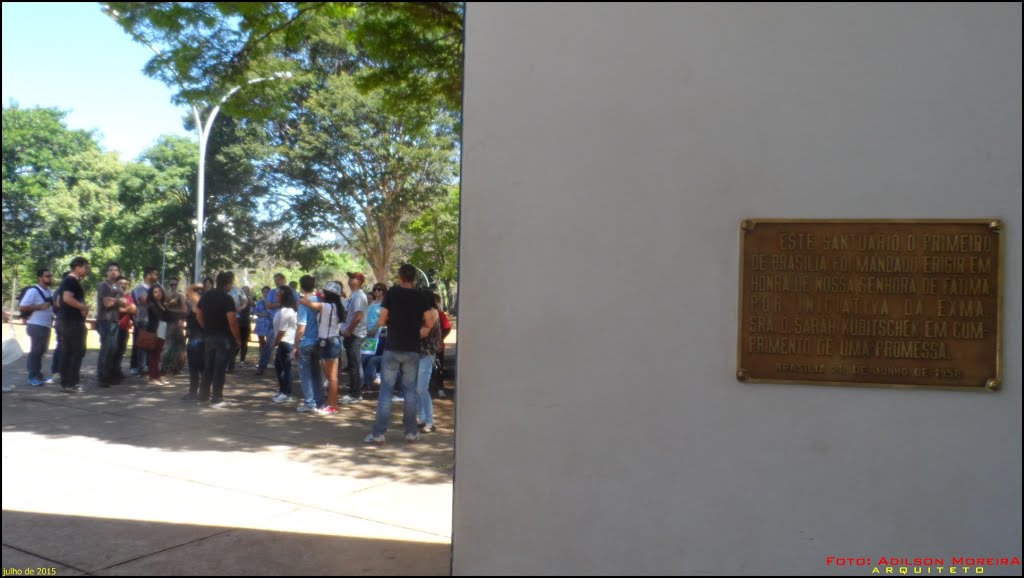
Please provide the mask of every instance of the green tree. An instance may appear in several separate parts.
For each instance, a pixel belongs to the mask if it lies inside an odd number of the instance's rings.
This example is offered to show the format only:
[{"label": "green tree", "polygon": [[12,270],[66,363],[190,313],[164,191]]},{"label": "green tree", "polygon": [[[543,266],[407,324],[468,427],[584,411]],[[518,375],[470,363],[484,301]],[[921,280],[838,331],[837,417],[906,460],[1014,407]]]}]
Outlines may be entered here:
[{"label": "green tree", "polygon": [[[124,267],[138,273],[145,265],[160,265],[164,235],[168,238],[167,253],[168,272],[181,274],[191,270],[195,238],[197,144],[190,139],[178,136],[165,136],[141,155],[139,161],[128,166],[121,184],[121,200],[126,209],[125,214],[109,227],[107,235],[122,240]],[[205,235],[205,267],[210,271],[235,267],[255,266],[269,237],[267,229],[260,226],[262,219],[261,205],[269,195],[269,188],[261,183],[259,162],[269,150],[261,127],[243,124],[225,115],[215,127],[209,143]]]},{"label": "green tree", "polygon": [[250,116],[266,101],[263,97],[276,91],[272,84],[247,85],[247,81],[270,72],[266,64],[281,64],[269,56],[283,47],[298,47],[307,39],[309,22],[316,16],[343,17],[353,10],[351,3],[323,2],[107,2],[100,5],[135,40],[152,48],[156,55],[145,65],[144,72],[176,89],[175,102],[205,109],[217,104],[225,91],[235,86],[243,86],[243,92],[225,104],[225,110],[240,115],[243,110]]},{"label": "green tree", "polygon": [[[100,5],[128,34],[157,53],[146,65],[145,73],[179,90],[175,102],[198,106],[215,104],[225,89],[240,84],[271,70],[281,70],[273,64],[280,53],[299,52],[305,44],[324,32],[324,22],[332,23],[334,32],[355,41],[367,58],[365,74],[359,80],[364,91],[384,89],[386,103],[399,112],[410,100],[418,105],[442,103],[449,111],[461,110],[464,3],[454,2],[111,2]],[[238,114],[260,107],[259,99],[248,97],[227,102],[228,110]],[[249,94],[259,95],[273,90],[270,85],[247,87]],[[302,65],[315,64],[315,55]]]},{"label": "green tree", "polygon": [[364,69],[358,80],[362,91],[383,90],[386,104],[390,110],[400,113],[408,104],[440,106],[454,112],[460,111],[462,103],[463,71],[464,2],[401,2],[385,3],[367,2],[359,4],[359,15],[352,29],[353,38],[372,64]]},{"label": "green tree", "polygon": [[78,254],[94,254],[93,259],[111,257],[115,252],[101,232],[105,222],[120,211],[117,195],[117,185],[122,168],[115,154],[102,153],[90,132],[68,129],[64,121],[65,112],[52,108],[23,109],[14,104],[3,109],[3,280],[5,299],[11,296],[7,289],[19,283],[34,282],[36,267],[49,267],[59,274],[71,257]]},{"label": "green tree", "polygon": [[341,74],[329,79],[325,88],[314,93],[306,103],[294,132],[294,146],[287,147],[285,171],[297,192],[289,200],[292,224],[300,234],[309,237],[332,233],[341,238],[371,266],[377,279],[388,279],[395,240],[403,223],[443,195],[455,174],[454,143],[451,118],[432,116],[430,110],[419,111],[420,118],[409,121],[386,112],[379,94],[360,95],[349,75]]},{"label": "green tree", "polygon": [[[331,233],[345,240],[353,251],[367,260],[379,278],[388,278],[394,241],[403,224],[444,194],[444,187],[454,180],[455,139],[460,115],[462,86],[463,3],[345,3],[269,2],[235,3],[118,2],[106,4],[106,9],[133,38],[153,48],[157,55],[147,64],[145,72],[178,89],[175,100],[207,112],[230,87],[241,86],[241,91],[224,104],[226,113],[266,124],[270,138],[279,145],[279,153],[263,166],[262,177],[275,184],[281,199],[277,213],[289,212],[269,238],[270,247],[307,266],[316,262]],[[251,80],[284,70],[294,73],[293,81],[247,84]]]},{"label": "green tree", "polygon": [[432,279],[444,287],[446,303],[453,303],[453,288],[458,278],[459,220],[459,188],[451,186],[447,196],[439,200],[404,227],[403,244],[409,248],[407,260],[429,274]]},{"label": "green tree", "polygon": [[289,281],[296,281],[302,276],[308,274],[314,277],[318,286],[322,288],[328,281],[335,280],[340,282],[344,285],[346,281],[346,273],[352,271],[367,271],[367,263],[343,251],[338,251],[331,249],[320,249],[318,255],[305,264],[273,257],[269,257],[264,261],[260,262],[258,268],[248,272],[244,270],[236,271],[236,276],[242,279],[248,279],[248,285],[255,289],[265,286],[273,287],[273,275],[279,272],[284,274]]},{"label": "green tree", "polygon": [[140,155],[139,160],[127,166],[120,186],[120,199],[125,209],[122,215],[109,224],[105,232],[110,237],[119,239],[122,247],[120,263],[125,271],[137,277],[146,265],[160,266],[165,235],[167,239],[167,269],[175,274],[188,270],[191,263],[191,248],[194,242],[195,184],[197,145],[189,138],[178,136],[161,136],[155,144]]},{"label": "green tree", "polygon": [[[273,152],[262,124],[247,121],[224,115],[217,122],[210,138],[208,151],[205,243],[205,268],[211,271],[224,269],[254,266],[263,252],[272,248],[271,241],[273,232],[268,222],[270,218],[266,205],[271,201],[270,177],[265,174],[267,159]],[[191,205],[195,206],[195,196]],[[286,258],[292,255],[285,253]]]}]

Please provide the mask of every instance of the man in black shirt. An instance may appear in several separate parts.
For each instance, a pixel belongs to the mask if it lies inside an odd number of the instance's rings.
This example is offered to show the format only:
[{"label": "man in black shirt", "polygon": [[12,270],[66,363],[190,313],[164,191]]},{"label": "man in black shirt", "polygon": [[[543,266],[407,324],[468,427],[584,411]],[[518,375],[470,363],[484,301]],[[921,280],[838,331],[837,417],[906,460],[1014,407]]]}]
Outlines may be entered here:
[{"label": "man in black shirt", "polygon": [[399,268],[400,285],[391,288],[384,297],[378,326],[388,326],[388,340],[382,363],[382,378],[375,423],[371,432],[365,439],[365,443],[385,444],[385,433],[390,421],[392,393],[400,370],[405,393],[403,409],[403,426],[406,442],[418,441],[417,424],[417,401],[416,388],[420,355],[420,341],[428,335],[437,319],[430,294],[415,288],[416,268],[405,263]]},{"label": "man in black shirt", "polygon": [[233,286],[234,278],[233,272],[227,271],[217,274],[216,289],[204,293],[196,308],[196,318],[205,331],[204,350],[204,369],[199,394],[199,402],[209,401],[213,408],[223,408],[229,406],[223,399],[223,389],[228,364],[234,353],[241,343],[235,302],[229,293]]},{"label": "man in black shirt", "polygon": [[86,349],[86,333],[85,320],[88,314],[88,308],[85,302],[81,280],[89,273],[89,263],[87,258],[79,256],[71,261],[70,272],[64,279],[58,293],[61,297],[62,304],[60,309],[62,346],[60,374],[63,391],[71,393],[85,391],[80,382],[80,369]]}]

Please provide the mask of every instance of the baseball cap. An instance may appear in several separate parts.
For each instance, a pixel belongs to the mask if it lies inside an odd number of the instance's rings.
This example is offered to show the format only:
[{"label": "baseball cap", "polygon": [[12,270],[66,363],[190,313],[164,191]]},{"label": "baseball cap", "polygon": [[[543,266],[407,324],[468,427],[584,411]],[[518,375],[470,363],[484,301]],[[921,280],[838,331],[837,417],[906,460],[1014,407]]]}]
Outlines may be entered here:
[{"label": "baseball cap", "polygon": [[342,295],[342,290],[340,284],[336,281],[328,282],[324,288],[324,291],[327,292],[333,293],[337,295]]}]

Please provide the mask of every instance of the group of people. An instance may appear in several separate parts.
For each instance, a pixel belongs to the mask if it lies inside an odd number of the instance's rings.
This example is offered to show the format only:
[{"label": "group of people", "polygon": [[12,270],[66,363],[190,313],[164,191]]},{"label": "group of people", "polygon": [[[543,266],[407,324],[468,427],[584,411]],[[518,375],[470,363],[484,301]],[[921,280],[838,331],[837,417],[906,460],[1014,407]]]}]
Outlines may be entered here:
[{"label": "group of people", "polygon": [[[296,411],[331,416],[341,406],[358,404],[380,373],[380,391],[375,422],[366,443],[384,444],[393,401],[404,402],[403,433],[407,442],[418,441],[420,431],[435,432],[431,394],[440,395],[438,368],[443,367],[444,339],[452,328],[440,305],[440,297],[414,286],[417,271],[412,265],[401,265],[398,285],[375,284],[369,296],[363,289],[366,277],[360,272],[347,273],[347,293],[339,282],[331,280],[318,289],[315,278],[307,275],[289,285],[283,273],[274,276],[275,288],[263,287],[262,298],[254,302],[248,287],[236,288],[234,274],[228,270],[179,294],[177,277],[168,279],[166,290],[159,282],[156,267],[145,268],[142,281],[133,290],[116,263],[109,263],[97,292],[95,319],[101,343],[96,375],[100,388],[115,385],[126,379],[121,369],[131,333],[133,337],[129,374],[147,376],[150,384],[165,385],[164,371],[179,371],[187,362],[190,386],[182,401],[206,403],[215,408],[228,407],[223,388],[237,357],[244,363],[253,319],[261,351],[255,373],[263,374],[272,362],[279,386],[271,401],[284,404],[293,398],[293,365],[297,362],[301,391]],[[55,382],[42,374],[42,357],[49,347],[52,326],[59,335],[50,373],[59,374],[61,387],[68,392],[85,392],[79,374],[85,350],[87,308],[81,282],[91,269],[87,258],[76,257],[54,293],[52,271],[38,270],[38,283],[24,292],[19,307],[27,322],[31,345],[27,364],[29,383],[35,387]],[[348,392],[339,400],[339,376],[347,374]]]},{"label": "group of people", "polygon": [[[381,386],[377,409],[377,422],[366,442],[383,443],[392,402],[401,400],[404,404],[406,442],[418,440],[418,431],[435,432],[431,392],[435,367],[443,367],[443,340],[452,328],[440,305],[440,297],[416,288],[414,284],[416,268],[404,264],[399,270],[399,285],[389,288],[383,283],[374,284],[370,296],[364,291],[365,275],[356,271],[347,275],[348,294],[338,281],[329,281],[318,291],[314,277],[304,275],[293,289],[282,274],[275,275],[275,288],[263,287],[263,300],[255,303],[256,333],[261,343],[261,354],[256,373],[261,374],[268,368],[272,355],[279,386],[272,402],[285,403],[293,398],[293,360],[298,362],[300,392],[296,412],[326,415],[337,413],[339,406],[359,404],[380,371]],[[348,392],[339,400],[339,375],[347,374]],[[395,395],[397,386],[404,395]]]}]

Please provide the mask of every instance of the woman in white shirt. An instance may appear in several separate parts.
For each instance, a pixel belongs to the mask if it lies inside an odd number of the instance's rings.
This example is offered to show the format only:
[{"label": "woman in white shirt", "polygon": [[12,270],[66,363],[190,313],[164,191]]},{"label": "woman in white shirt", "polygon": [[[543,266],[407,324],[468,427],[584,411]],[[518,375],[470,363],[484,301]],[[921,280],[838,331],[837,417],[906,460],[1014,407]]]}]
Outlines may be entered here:
[{"label": "woman in white shirt", "polygon": [[344,320],[344,308],[341,297],[342,291],[340,284],[335,281],[330,281],[324,288],[324,292],[321,301],[311,301],[303,297],[300,302],[318,313],[318,343],[326,377],[328,381],[328,396],[325,404],[316,410],[317,414],[328,415],[337,413],[338,395],[338,367],[339,357],[342,350],[342,341],[340,335],[340,330]]},{"label": "woman in white shirt", "polygon": [[275,368],[279,384],[279,392],[274,396],[273,401],[280,403],[290,400],[292,393],[292,350],[297,329],[296,296],[294,291],[289,286],[282,286],[277,289],[277,299],[280,306],[279,312],[274,319],[273,324],[275,338],[272,347],[276,349]]}]

